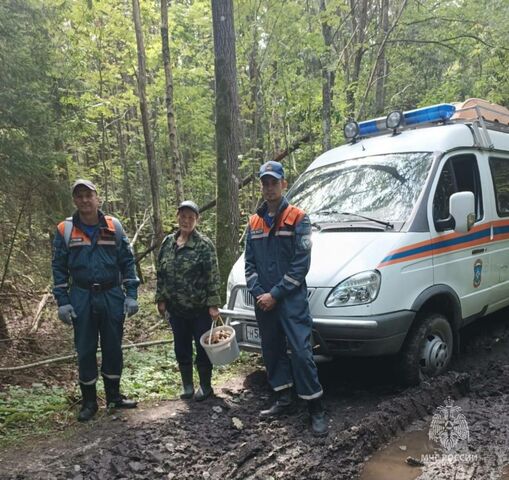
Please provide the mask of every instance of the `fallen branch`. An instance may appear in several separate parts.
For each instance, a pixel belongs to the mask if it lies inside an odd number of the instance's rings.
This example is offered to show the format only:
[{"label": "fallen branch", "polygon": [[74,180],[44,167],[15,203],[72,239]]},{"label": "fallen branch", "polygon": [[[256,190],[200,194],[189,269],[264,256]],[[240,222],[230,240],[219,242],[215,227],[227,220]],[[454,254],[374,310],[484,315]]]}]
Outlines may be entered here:
[{"label": "fallen branch", "polygon": [[[77,354],[73,354],[60,357],[57,357],[25,365],[18,366],[12,367],[0,367],[0,372],[7,372],[16,371],[49,364],[69,360],[76,358]],[[173,343],[173,340],[159,340],[155,341],[151,341],[138,343],[134,344],[122,345],[121,348],[125,349],[150,346],[164,344],[169,344]],[[99,349],[98,354],[101,353]]]},{"label": "fallen branch", "polygon": [[47,302],[51,297],[51,293],[47,292],[43,296],[41,300],[38,305],[34,318],[32,326],[29,332],[30,336],[31,335],[35,334],[38,330],[42,321],[42,313],[45,306]]},{"label": "fallen branch", "polygon": [[165,323],[164,319],[160,319],[157,323],[151,326],[146,332],[146,333],[150,333],[152,332],[163,325]]},{"label": "fallen branch", "polygon": [[48,291],[44,290],[42,291],[26,291],[4,292],[0,292],[0,299],[4,298],[17,297],[23,297],[24,299],[28,296],[42,295],[46,293]]},{"label": "fallen branch", "polygon": [[135,244],[137,240],[140,233],[150,218],[150,208],[147,208],[144,213],[144,216],[141,224],[137,229],[135,235],[134,235],[132,240],[130,244],[132,248]]},{"label": "fallen branch", "polygon": [[139,264],[138,263],[149,254],[158,247],[158,244],[156,243],[152,245],[147,249],[147,250],[136,256],[135,263]]},{"label": "fallen branch", "polygon": [[50,293],[46,293],[42,298],[37,308],[32,327],[31,328],[29,333],[31,334],[35,334],[39,328],[41,322],[43,309],[51,295]]}]

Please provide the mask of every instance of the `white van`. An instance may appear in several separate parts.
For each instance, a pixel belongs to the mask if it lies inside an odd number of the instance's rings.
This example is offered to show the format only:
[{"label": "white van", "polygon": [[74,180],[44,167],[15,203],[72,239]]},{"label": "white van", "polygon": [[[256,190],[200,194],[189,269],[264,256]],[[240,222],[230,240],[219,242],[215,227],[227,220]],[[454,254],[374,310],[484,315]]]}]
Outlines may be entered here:
[{"label": "white van", "polygon": [[[459,345],[459,329],[474,320],[509,305],[509,110],[478,99],[472,99],[462,104],[442,104],[406,112],[393,112],[386,118],[345,125],[345,135],[351,142],[326,152],[313,161],[288,192],[288,201],[306,210],[313,224],[311,267],[306,279],[313,326],[313,353],[328,357],[341,355],[364,356],[399,354],[402,379],[406,384],[416,384],[425,376],[434,376],[445,370]],[[260,338],[254,313],[254,302],[246,287],[243,256],[234,265],[228,280],[227,304],[223,312],[235,329],[241,348],[259,350]]]}]

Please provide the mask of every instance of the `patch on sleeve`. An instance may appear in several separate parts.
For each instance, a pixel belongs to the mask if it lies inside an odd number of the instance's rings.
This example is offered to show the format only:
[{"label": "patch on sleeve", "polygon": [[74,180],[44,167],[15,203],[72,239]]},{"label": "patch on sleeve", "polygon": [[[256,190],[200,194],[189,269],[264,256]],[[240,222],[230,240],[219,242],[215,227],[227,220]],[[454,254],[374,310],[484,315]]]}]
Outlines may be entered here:
[{"label": "patch on sleeve", "polygon": [[303,235],[300,239],[300,247],[305,250],[309,250],[311,249],[312,245],[311,235]]}]

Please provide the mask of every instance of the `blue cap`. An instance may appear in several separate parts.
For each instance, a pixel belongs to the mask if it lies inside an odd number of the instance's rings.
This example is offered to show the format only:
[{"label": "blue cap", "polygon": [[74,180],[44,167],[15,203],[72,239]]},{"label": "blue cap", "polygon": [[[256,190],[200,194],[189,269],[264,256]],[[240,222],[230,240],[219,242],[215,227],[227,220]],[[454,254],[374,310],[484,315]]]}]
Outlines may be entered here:
[{"label": "blue cap", "polygon": [[259,176],[260,178],[267,175],[273,176],[277,179],[284,179],[284,171],[283,167],[281,163],[276,161],[268,161],[261,166],[259,172]]}]

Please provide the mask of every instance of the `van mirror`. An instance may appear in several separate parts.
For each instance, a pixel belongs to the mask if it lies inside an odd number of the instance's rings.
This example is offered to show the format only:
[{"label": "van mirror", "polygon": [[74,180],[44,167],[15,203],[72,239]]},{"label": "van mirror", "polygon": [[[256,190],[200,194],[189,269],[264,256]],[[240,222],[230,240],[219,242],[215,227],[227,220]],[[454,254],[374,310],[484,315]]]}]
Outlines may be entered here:
[{"label": "van mirror", "polygon": [[443,231],[452,229],[460,233],[466,233],[471,229],[475,222],[475,203],[474,194],[468,191],[453,193],[449,199],[449,216],[444,219],[437,219],[434,221],[435,227],[437,231]]},{"label": "van mirror", "polygon": [[464,191],[452,194],[449,200],[449,209],[451,216],[454,220],[454,229],[456,232],[465,233],[471,229],[475,222],[475,203],[474,194],[469,191]]}]

